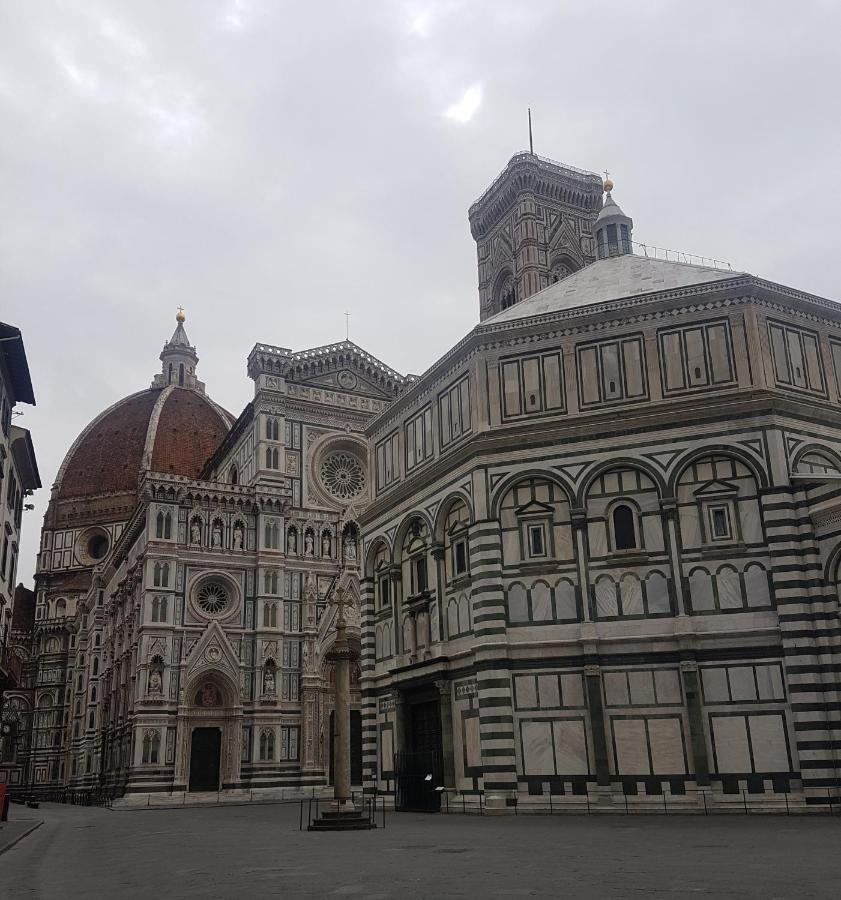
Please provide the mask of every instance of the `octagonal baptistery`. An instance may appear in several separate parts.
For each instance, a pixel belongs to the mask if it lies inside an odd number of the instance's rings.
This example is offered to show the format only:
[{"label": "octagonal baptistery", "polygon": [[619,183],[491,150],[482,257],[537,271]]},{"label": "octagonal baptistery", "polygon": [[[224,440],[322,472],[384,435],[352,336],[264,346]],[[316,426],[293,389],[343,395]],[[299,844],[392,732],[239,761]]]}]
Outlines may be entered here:
[{"label": "octagonal baptistery", "polygon": [[89,587],[91,570],[107,553],[136,506],[142,473],[152,471],[194,478],[225,437],[234,419],[206,395],[203,384],[195,377],[197,358],[184,333],[183,318],[179,318],[175,333],[162,352],[163,372],[155,377],[151,387],[117,401],[91,421],[72,444],[58,472],[44,522],[38,566],[39,585],[42,589],[39,619],[51,619],[73,614],[74,598]]}]

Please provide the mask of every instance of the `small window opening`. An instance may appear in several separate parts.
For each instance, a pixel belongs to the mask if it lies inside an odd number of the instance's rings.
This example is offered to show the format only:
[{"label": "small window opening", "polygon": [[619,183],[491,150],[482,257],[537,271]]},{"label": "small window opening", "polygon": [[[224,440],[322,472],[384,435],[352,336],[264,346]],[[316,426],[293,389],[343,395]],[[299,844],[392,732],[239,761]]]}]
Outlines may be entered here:
[{"label": "small window opening", "polygon": [[614,508],[612,516],[613,520],[615,550],[621,550],[636,549],[637,541],[634,513],[629,506],[622,504]]},{"label": "small window opening", "polygon": [[545,556],[545,549],[544,530],[542,525],[533,525],[528,528],[529,555],[533,557],[538,557]]}]

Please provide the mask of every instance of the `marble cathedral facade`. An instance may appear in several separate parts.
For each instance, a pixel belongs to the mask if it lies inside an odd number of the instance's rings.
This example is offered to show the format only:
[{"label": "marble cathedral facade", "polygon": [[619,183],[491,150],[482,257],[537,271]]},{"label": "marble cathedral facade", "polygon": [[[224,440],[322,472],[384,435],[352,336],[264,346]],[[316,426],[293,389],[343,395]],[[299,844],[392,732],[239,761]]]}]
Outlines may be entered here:
[{"label": "marble cathedral facade", "polygon": [[402,376],[348,341],[303,352],[257,344],[247,360],[255,396],[237,420],[211,402],[196,376],[197,357],[179,321],[152,387],[114,405],[81,434],[61,468],[45,521],[36,585],[35,675],[20,699],[33,709],[33,750],[7,776],[46,787],[112,785],[131,794],[208,789],[296,789],[329,780],[332,591],[351,597],[350,632],[360,658],[354,679],[354,783],[395,796],[399,805],[435,808],[445,789],[499,808],[589,799],[604,805],[669,796],[672,803],[726,802],[748,790],[754,802],[820,804],[838,795],[840,631],[837,585],[841,543],[841,305],[742,273],[635,254],[630,221],[599,177],[528,154],[517,154],[469,212],[479,265],[480,323],[419,378]]}]

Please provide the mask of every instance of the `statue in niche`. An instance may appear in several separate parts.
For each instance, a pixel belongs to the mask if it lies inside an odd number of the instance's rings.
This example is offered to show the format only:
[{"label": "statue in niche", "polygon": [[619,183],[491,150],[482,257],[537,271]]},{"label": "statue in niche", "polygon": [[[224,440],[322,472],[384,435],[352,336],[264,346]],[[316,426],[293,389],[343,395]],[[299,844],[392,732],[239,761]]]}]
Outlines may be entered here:
[{"label": "statue in niche", "polygon": [[287,536],[287,554],[292,555],[297,554],[297,535],[295,529],[289,529]]},{"label": "statue in niche", "polygon": [[241,523],[237,522],[234,528],[233,535],[233,549],[240,552],[243,548],[244,538],[244,529]]},{"label": "statue in niche", "polygon": [[326,558],[330,558],[332,549],[331,544],[331,538],[329,532],[325,531],[322,535],[321,548],[322,557]]},{"label": "statue in niche", "polygon": [[160,670],[156,667],[151,670],[149,678],[149,694],[162,694],[162,679]]},{"label": "statue in niche", "polygon": [[217,549],[222,547],[222,540],[223,536],[222,525],[217,519],[213,524],[212,533],[212,547]]},{"label": "statue in niche", "polygon": [[264,676],[264,685],[263,692],[267,695],[274,695],[276,691],[276,682],[273,667],[270,666],[266,668]]},{"label": "statue in niche", "polygon": [[307,531],[305,537],[305,556],[311,558],[314,553],[314,542],[312,532]]},{"label": "statue in niche", "polygon": [[344,539],[344,557],[347,562],[356,562],[356,542],[354,536],[349,532]]},{"label": "statue in niche", "polygon": [[201,545],[201,528],[199,520],[193,519],[190,528],[190,543],[193,545]]}]

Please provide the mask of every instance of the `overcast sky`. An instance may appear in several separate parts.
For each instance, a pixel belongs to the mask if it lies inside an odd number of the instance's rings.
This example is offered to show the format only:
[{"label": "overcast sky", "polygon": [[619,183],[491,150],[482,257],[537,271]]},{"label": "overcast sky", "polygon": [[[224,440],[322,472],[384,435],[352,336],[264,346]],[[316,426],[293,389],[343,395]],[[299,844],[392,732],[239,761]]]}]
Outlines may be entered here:
[{"label": "overcast sky", "polygon": [[841,128],[837,37],[841,29],[841,2],[563,2],[559,0],[360,2],[241,0],[0,1],[0,319],[22,328],[38,402],[15,421],[32,431],[44,486],[27,516],[19,575],[29,584],[50,486],[66,450],[87,422],[117,399],[149,385],[181,303],[209,394],[236,415],[252,395],[244,359],[257,340],[302,349],[343,339],[347,309],[352,339],[399,371],[421,372],[471,328],[478,318],[475,254],[466,210],[515,152],[527,148],[526,107],[532,106],[536,152],[592,171],[610,170],[616,199],[634,219],[636,240],[711,256],[767,278],[841,301],[837,277],[841,230],[837,186]]}]

